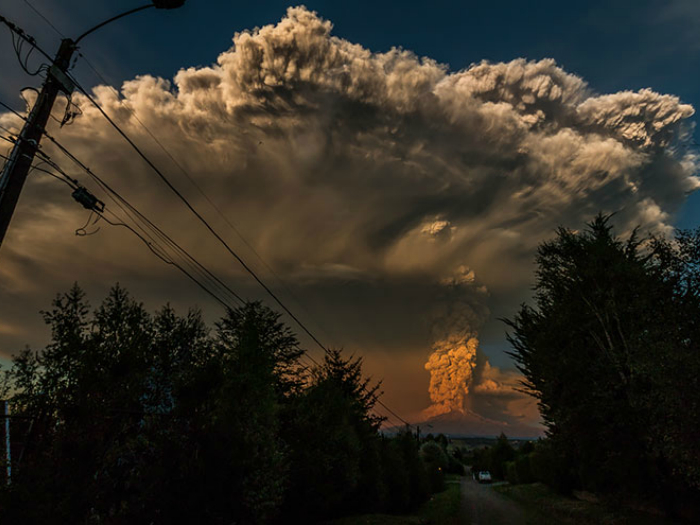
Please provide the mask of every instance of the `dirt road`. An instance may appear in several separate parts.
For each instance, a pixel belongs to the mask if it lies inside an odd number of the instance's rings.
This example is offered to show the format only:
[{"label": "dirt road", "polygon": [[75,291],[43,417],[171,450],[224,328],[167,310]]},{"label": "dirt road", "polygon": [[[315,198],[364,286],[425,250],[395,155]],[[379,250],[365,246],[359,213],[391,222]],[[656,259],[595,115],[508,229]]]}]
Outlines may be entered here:
[{"label": "dirt road", "polygon": [[526,525],[526,520],[524,513],[517,504],[493,490],[490,485],[481,485],[468,474],[461,479],[461,501],[463,521],[464,525]]}]

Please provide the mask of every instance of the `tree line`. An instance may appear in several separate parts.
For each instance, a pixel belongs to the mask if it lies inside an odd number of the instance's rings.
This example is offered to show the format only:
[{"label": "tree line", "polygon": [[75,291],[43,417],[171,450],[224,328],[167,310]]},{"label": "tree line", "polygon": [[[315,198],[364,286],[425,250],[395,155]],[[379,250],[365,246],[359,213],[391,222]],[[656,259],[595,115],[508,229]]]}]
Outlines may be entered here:
[{"label": "tree line", "polygon": [[26,349],[14,357],[12,367],[4,372],[3,396],[10,399],[13,412],[12,431],[15,453],[11,485],[0,488],[0,522],[9,523],[163,524],[184,522],[221,524],[306,523],[357,512],[404,512],[417,507],[442,486],[444,458],[419,449],[419,443],[408,429],[390,438],[379,432],[382,419],[373,412],[380,388],[362,375],[362,361],[332,349],[318,365],[305,366],[296,336],[280,320],[280,315],[256,301],[229,311],[210,329],[195,309],[180,317],[169,305],[151,315],[118,284],[94,311],[78,286],[58,296],[43,316],[51,331],[51,343],[39,351]]}]

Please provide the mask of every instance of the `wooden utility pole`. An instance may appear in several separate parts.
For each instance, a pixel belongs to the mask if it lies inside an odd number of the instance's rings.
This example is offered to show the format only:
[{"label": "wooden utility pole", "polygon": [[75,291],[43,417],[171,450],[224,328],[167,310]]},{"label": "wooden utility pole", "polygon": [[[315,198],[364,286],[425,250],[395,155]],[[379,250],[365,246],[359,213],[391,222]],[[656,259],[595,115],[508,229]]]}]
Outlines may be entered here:
[{"label": "wooden utility pole", "polygon": [[[67,38],[62,40],[59,50],[48,71],[47,77],[37,100],[16,142],[11,154],[0,175],[0,246],[1,246],[25,181],[29,172],[57,96],[60,90],[70,97],[75,86],[67,74],[71,58],[81,40],[106,25],[131,14],[151,8],[162,9],[175,9],[183,6],[186,0],[152,0],[147,4],[130,10],[113,17],[93,27],[74,40]],[[1,15],[0,21],[29,43],[36,46],[36,42],[11,22]]]},{"label": "wooden utility pole", "polygon": [[30,169],[59,91],[70,94],[75,86],[66,74],[72,56],[76,48],[74,42],[70,39],[64,39],[54,60],[48,71],[48,74],[41,91],[17,140],[0,176],[0,246],[1,246],[24,184]]}]

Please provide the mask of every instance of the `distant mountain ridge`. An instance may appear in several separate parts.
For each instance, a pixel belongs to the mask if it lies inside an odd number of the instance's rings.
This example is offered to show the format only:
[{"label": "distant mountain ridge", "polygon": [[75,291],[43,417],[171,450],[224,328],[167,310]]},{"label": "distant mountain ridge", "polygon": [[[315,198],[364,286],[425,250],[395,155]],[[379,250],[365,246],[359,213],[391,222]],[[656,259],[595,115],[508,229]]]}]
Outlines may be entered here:
[{"label": "distant mountain ridge", "polygon": [[[467,410],[463,412],[451,412],[433,417],[414,423],[414,427],[420,427],[421,436],[431,433],[435,435],[440,434],[456,438],[487,438],[499,436],[503,432],[511,439],[535,439],[544,435],[544,428],[521,423],[509,423],[487,419],[471,411]],[[382,429],[388,433],[393,434],[403,429],[403,427],[392,426]]]}]

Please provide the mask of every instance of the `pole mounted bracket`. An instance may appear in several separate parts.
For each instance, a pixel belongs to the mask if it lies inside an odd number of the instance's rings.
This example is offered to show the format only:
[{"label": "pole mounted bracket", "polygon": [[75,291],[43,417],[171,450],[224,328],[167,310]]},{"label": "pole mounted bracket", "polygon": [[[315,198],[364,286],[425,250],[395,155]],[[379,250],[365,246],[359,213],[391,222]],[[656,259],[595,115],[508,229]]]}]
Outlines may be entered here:
[{"label": "pole mounted bracket", "polygon": [[61,90],[67,95],[71,95],[75,88],[74,82],[70,79],[67,74],[54,64],[49,68],[49,74],[59,83]]},{"label": "pole mounted bracket", "polygon": [[72,197],[85,208],[92,211],[96,211],[102,213],[104,210],[104,203],[98,199],[88,190],[85,187],[79,186],[72,193]]}]

